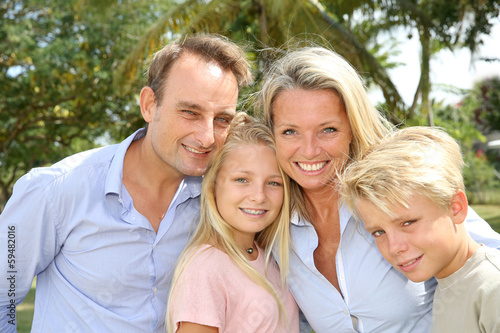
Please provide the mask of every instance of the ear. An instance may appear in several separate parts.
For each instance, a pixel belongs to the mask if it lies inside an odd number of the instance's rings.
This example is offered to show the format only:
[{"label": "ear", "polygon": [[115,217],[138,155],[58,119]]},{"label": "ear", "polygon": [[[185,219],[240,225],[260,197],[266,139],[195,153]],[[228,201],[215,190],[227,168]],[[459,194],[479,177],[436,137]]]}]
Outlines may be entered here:
[{"label": "ear", "polygon": [[141,89],[140,98],[140,106],[142,115],[144,119],[147,123],[151,122],[156,111],[156,107],[155,96],[154,91],[149,87],[145,87]]},{"label": "ear", "polygon": [[452,215],[453,213],[452,219],[455,224],[460,224],[464,222],[467,216],[468,210],[468,201],[465,193],[461,190],[457,190],[455,194],[452,199],[451,205]]}]

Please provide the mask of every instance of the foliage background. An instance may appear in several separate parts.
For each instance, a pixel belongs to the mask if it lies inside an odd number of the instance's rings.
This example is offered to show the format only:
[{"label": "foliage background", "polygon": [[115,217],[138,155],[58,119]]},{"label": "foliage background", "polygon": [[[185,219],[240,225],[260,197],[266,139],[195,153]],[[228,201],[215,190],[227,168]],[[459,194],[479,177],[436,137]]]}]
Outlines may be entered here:
[{"label": "foliage background", "polygon": [[[144,74],[151,54],[173,39],[187,33],[213,32],[225,35],[245,48],[254,66],[255,84],[241,93],[242,105],[248,107],[251,93],[259,89],[261,75],[273,59],[289,46],[315,43],[333,48],[351,62],[363,76],[367,86],[379,86],[386,101],[377,107],[399,126],[417,125],[436,125],[444,127],[462,144],[468,168],[465,172],[465,179],[473,200],[484,202],[496,197],[480,194],[498,190],[498,179],[494,174],[494,166],[500,164],[496,151],[477,154],[477,143],[485,140],[484,135],[498,128],[500,121],[500,79],[495,78],[479,83],[472,91],[464,93],[464,101],[459,105],[450,106],[428,99],[433,86],[429,79],[431,57],[443,49],[467,48],[474,52],[499,18],[500,2],[493,0],[355,0],[351,1],[333,0],[116,0],[33,0],[27,1],[5,0],[0,6],[0,125],[0,212],[10,196],[14,182],[33,167],[49,165],[73,153],[121,140],[143,124],[137,102],[138,93],[145,82]],[[386,46],[387,38],[381,38],[402,27],[408,31],[408,38],[418,38],[421,48],[421,74],[412,105],[406,105],[386,71],[399,65],[392,60],[399,49],[397,44]]]}]

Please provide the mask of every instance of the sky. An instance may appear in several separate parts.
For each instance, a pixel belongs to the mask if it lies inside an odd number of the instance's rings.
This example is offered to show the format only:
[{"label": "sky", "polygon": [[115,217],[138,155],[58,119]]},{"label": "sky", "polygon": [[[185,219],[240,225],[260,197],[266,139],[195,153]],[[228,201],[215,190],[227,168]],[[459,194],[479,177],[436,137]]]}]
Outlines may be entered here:
[{"label": "sky", "polygon": [[[442,100],[447,104],[453,104],[457,103],[461,100],[460,96],[440,90],[438,85],[452,85],[459,88],[469,89],[473,87],[474,83],[482,79],[496,75],[500,77],[500,62],[491,62],[477,61],[471,66],[471,55],[469,50],[463,49],[452,52],[446,49],[442,49],[431,61],[431,82],[434,86],[430,97]],[[405,64],[397,68],[389,71],[389,73],[406,104],[411,105],[420,75],[420,67],[419,63],[420,53],[420,48],[418,38],[415,33],[413,38],[408,40],[405,33],[400,33],[398,38],[402,43],[397,47],[402,53],[394,58],[394,60]],[[485,57],[494,58],[500,58],[500,20],[498,20],[489,36],[484,36],[484,44],[480,46],[475,58]],[[384,101],[380,91],[372,89],[368,92],[373,103]]]}]

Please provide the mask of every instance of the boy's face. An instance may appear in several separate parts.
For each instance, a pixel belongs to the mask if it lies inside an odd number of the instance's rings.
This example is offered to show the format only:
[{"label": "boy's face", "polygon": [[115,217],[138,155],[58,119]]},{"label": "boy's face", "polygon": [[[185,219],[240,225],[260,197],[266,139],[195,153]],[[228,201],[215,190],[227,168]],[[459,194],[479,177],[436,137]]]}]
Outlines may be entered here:
[{"label": "boy's face", "polygon": [[437,206],[430,200],[424,196],[412,195],[409,201],[411,205],[409,209],[399,205],[391,207],[394,217],[390,217],[372,203],[363,199],[358,201],[357,206],[359,214],[365,225],[366,230],[374,236],[377,245],[384,258],[399,271],[415,283],[425,281],[432,277],[443,278],[457,271],[463,264],[460,253],[464,232],[462,223],[467,211],[467,203],[461,199],[466,197],[460,190],[455,196],[449,209],[444,209]]}]

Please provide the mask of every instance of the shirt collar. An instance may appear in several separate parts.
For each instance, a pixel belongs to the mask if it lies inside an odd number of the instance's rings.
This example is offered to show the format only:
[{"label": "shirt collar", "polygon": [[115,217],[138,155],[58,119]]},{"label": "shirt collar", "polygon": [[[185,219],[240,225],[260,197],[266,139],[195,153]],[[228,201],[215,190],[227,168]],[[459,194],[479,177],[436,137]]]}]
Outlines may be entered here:
[{"label": "shirt collar", "polygon": [[121,193],[123,178],[123,168],[124,158],[127,151],[132,142],[141,138],[146,135],[146,128],[141,128],[128,137],[118,145],[118,147],[111,161],[108,173],[106,177],[105,192],[107,194],[113,193],[118,194],[121,198]]},{"label": "shirt collar", "polygon": [[[122,192],[121,194],[123,183],[123,168],[124,158],[129,146],[130,146],[133,141],[140,139],[146,135],[146,128],[141,128],[128,137],[119,144],[111,163],[108,173],[106,177],[105,192],[107,194],[111,193],[118,194],[121,198]],[[202,177],[186,176],[179,186],[179,193],[180,197],[178,198],[179,202],[183,202],[189,198],[193,198],[199,196],[201,192]]]},{"label": "shirt collar", "polygon": [[[342,232],[344,231],[348,223],[352,216],[352,213],[348,208],[345,202],[343,202],[339,210],[339,215],[341,231]],[[294,211],[291,216],[290,221],[293,225],[300,226],[312,226],[312,224],[301,217],[299,215],[297,211]]]}]

